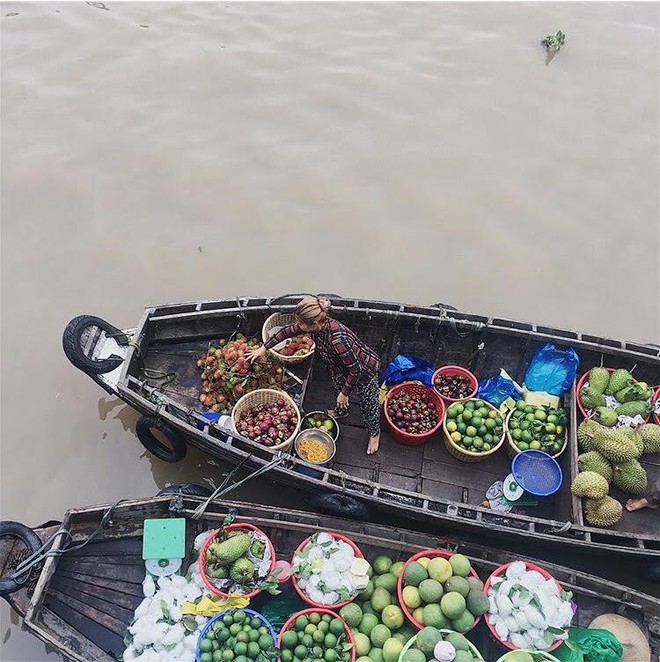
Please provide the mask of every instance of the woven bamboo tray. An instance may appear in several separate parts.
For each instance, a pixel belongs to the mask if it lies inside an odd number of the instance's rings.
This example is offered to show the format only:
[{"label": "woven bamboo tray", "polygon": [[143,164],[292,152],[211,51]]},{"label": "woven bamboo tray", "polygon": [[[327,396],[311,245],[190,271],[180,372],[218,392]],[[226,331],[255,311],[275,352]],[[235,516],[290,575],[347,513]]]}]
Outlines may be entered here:
[{"label": "woven bamboo tray", "polygon": [[247,407],[254,406],[260,404],[270,404],[274,403],[281,398],[292,407],[297,416],[297,424],[295,430],[289,438],[280,443],[269,447],[264,445],[264,447],[273,450],[282,450],[291,446],[300,429],[301,421],[301,414],[299,409],[294,401],[289,395],[282,391],[271,389],[258,389],[245,395],[237,402],[232,411],[232,423],[237,435],[243,439],[250,440],[238,433],[238,423],[240,415]]},{"label": "woven bamboo tray", "polygon": [[[264,343],[268,341],[270,337],[270,330],[276,327],[281,327],[291,325],[297,320],[293,314],[276,312],[267,318],[262,328],[262,339]],[[294,365],[302,362],[309,358],[314,353],[315,345],[313,345],[311,350],[307,354],[298,356],[284,356],[274,349],[270,349],[269,352],[285,364]]]}]

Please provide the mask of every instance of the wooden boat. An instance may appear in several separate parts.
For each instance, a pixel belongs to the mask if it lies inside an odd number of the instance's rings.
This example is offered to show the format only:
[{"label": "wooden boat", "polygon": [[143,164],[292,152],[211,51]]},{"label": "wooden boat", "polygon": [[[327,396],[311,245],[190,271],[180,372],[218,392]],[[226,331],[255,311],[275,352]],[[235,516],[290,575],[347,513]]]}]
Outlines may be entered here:
[{"label": "wooden boat", "polygon": [[[192,519],[192,515],[204,499],[179,495],[166,495],[120,502],[112,507],[105,505],[69,510],[60,525],[72,534],[70,545],[77,545],[96,532],[95,537],[82,549],[47,559],[41,568],[35,569],[17,591],[4,596],[23,619],[23,627],[70,660],[104,662],[119,659],[125,647],[124,638],[135,608],[141,602],[145,567],[141,557],[143,522],[145,518],[186,517],[187,550],[191,550],[194,537],[202,531],[219,527],[231,508],[238,510],[237,522],[248,522],[261,528],[272,540],[279,558],[290,560],[295,549],[304,538],[319,530],[342,532],[357,543],[368,559],[384,552],[403,560],[422,549],[433,548],[448,549],[466,554],[482,579],[486,579],[495,568],[512,560],[528,558],[440,536],[436,536],[380,525],[292,510],[276,511],[271,507],[239,502],[211,502],[201,519]],[[656,657],[660,650],[660,602],[655,598],[606,580],[553,564],[537,561],[571,592],[578,608],[574,625],[586,627],[597,614],[618,613],[634,621],[644,632]],[[21,542],[0,536],[0,570],[5,578],[27,552]],[[496,660],[504,651],[491,638],[482,621],[469,635],[487,660]],[[59,526],[48,526],[29,531],[45,541]],[[60,549],[66,541],[64,536],[57,536],[53,548]],[[185,569],[191,559],[187,556],[182,564]]]},{"label": "wooden boat", "polygon": [[[268,472],[271,479],[323,497],[312,502],[314,507],[359,516],[365,503],[377,511],[404,516],[414,527],[439,526],[467,533],[488,533],[490,538],[540,543],[547,549],[563,547],[595,553],[660,559],[660,532],[654,512],[625,513],[618,525],[604,530],[585,525],[580,501],[572,496],[568,487],[577,470],[577,427],[580,420],[575,404],[575,384],[566,404],[570,417],[568,449],[558,458],[565,478],[561,490],[527,514],[497,512],[482,506],[487,488],[510,473],[510,459],[503,448],[483,462],[464,463],[446,452],[440,433],[422,447],[398,445],[384,430],[380,451],[372,456],[365,455],[366,432],[356,410],[342,424],[342,435],[333,462],[315,477],[299,473],[306,464],[290,453]],[[212,342],[239,332],[260,338],[264,320],[275,311],[291,312],[300,296],[290,295],[276,299],[242,298],[147,307],[134,330],[121,331],[97,318],[83,316],[73,319],[64,332],[64,349],[71,361],[108,392],[119,397],[143,414],[136,431],[144,446],[168,462],[181,460],[189,444],[230,463],[260,468],[272,461],[276,453],[261,445],[239,438],[206,418],[199,397],[201,386],[200,372],[195,363]],[[427,307],[345,298],[332,295],[333,315],[358,333],[383,358],[383,368],[397,354],[410,354],[430,361],[433,365],[458,364],[470,369],[480,379],[499,373],[502,368],[520,383],[534,351],[547,342],[573,347],[579,355],[582,373],[595,365],[635,368],[635,376],[652,384],[660,383],[660,347],[613,340],[536,324],[464,313],[441,304]],[[287,390],[304,412],[325,408],[333,404],[332,388],[325,371],[312,359],[292,367]],[[660,462],[652,456],[644,456],[650,484],[660,476]],[[167,374],[172,381],[164,387],[151,376]],[[158,441],[151,431],[158,427],[170,444]],[[327,496],[343,494],[341,505]]]}]

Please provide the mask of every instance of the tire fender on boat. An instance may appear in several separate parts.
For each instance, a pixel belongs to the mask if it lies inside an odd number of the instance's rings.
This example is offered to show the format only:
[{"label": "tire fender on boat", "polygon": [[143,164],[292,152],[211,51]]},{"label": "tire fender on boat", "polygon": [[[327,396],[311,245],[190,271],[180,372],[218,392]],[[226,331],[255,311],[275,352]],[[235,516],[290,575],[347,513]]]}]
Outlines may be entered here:
[{"label": "tire fender on boat", "polygon": [[87,328],[95,326],[104,331],[108,336],[112,336],[119,345],[127,345],[128,339],[124,333],[101,318],[89,315],[82,315],[74,318],[69,322],[64,331],[62,340],[64,353],[73,365],[87,374],[96,375],[110,372],[122,364],[123,358],[115,354],[100,360],[91,359],[84,352],[81,345],[81,339]]},{"label": "tire fender on boat", "polygon": [[163,488],[157,493],[157,496],[172,495],[197,496],[206,498],[211,495],[211,490],[200,485],[192,484],[181,484],[177,485],[170,485]]},{"label": "tire fender on boat", "polygon": [[[19,539],[24,543],[29,550],[30,555],[37,551],[42,545],[41,541],[35,532],[28,527],[18,522],[12,521],[0,521],[0,538],[10,537]],[[0,577],[0,596],[5,597],[22,588],[23,583],[9,577]]]},{"label": "tire fender on boat", "polygon": [[[183,460],[186,455],[187,447],[179,432],[163,421],[153,416],[143,415],[138,421],[136,427],[136,433],[140,441],[147,450],[163,461],[171,463],[175,463]],[[170,445],[166,445],[156,437],[152,431],[153,429],[157,430],[166,438]]]},{"label": "tire fender on boat", "polygon": [[334,493],[328,493],[324,494],[317,494],[312,497],[310,501],[310,505],[313,510],[323,514],[332,515],[352,519],[368,521],[371,519],[371,510],[366,504],[359,500],[347,495]]}]

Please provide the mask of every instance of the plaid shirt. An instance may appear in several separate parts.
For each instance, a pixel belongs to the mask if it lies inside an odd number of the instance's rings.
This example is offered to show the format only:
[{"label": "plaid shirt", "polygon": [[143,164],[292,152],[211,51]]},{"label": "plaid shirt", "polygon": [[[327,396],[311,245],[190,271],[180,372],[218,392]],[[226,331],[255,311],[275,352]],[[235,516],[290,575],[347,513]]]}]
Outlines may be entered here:
[{"label": "plaid shirt", "polygon": [[[327,323],[318,331],[309,334],[314,341],[317,349],[322,359],[340,383],[345,383],[340,392],[349,397],[356,383],[363,377],[371,377],[378,374],[380,366],[380,360],[376,352],[359,339],[355,333],[339,321],[329,318]],[[301,333],[305,333],[297,322],[283,328],[264,344],[269,349],[286,339]]]}]

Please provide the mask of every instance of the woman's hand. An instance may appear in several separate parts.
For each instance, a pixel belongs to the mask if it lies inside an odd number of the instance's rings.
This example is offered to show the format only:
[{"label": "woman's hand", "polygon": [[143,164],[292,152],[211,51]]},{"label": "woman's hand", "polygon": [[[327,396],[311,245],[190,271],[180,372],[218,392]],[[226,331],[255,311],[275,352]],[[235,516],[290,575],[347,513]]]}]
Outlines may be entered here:
[{"label": "woman's hand", "polygon": [[251,363],[259,359],[266,353],[266,349],[264,345],[259,347],[259,348],[245,352],[244,357]]},{"label": "woman's hand", "polygon": [[337,397],[337,401],[336,402],[337,408],[341,409],[345,409],[348,408],[349,404],[349,397],[340,392]]}]

